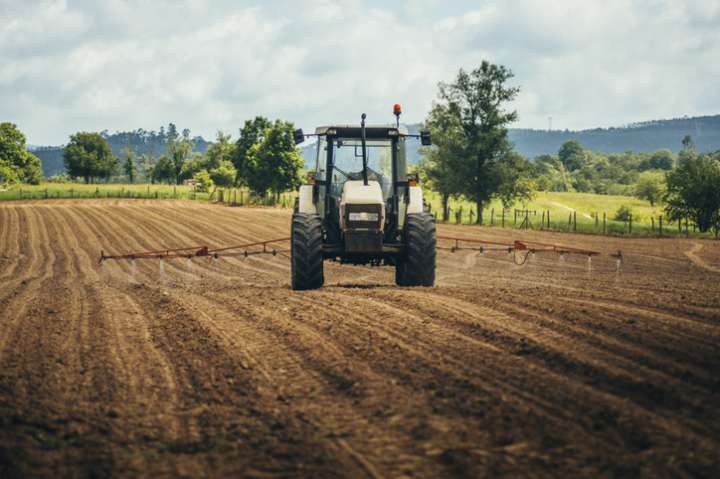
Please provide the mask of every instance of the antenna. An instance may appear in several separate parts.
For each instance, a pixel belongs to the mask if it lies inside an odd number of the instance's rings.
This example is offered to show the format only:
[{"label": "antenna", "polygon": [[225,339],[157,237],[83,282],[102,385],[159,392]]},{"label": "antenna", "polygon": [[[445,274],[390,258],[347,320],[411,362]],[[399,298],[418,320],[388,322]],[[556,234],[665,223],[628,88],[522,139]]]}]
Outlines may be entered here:
[{"label": "antenna", "polygon": [[551,132],[552,130],[552,116],[549,116],[548,119],[548,131]]},{"label": "antenna", "polygon": [[365,124],[366,114],[362,112],[361,119],[361,143],[362,147],[363,167],[363,181],[365,186],[369,185],[368,184],[367,165],[366,140],[366,135]]}]

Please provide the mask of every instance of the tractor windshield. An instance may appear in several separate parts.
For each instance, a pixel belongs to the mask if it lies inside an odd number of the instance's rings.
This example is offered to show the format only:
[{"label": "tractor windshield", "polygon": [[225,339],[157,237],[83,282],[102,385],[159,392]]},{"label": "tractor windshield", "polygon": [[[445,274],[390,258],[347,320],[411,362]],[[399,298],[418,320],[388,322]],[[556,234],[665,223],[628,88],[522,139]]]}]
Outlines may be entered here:
[{"label": "tractor windshield", "polygon": [[[342,188],[342,184],[347,180],[362,180],[362,145],[360,139],[347,139],[339,138],[333,144],[333,157],[334,173],[332,181],[335,187]],[[390,196],[392,181],[392,140],[382,140],[366,140],[366,149],[368,161],[368,180],[380,182],[385,197]]]}]

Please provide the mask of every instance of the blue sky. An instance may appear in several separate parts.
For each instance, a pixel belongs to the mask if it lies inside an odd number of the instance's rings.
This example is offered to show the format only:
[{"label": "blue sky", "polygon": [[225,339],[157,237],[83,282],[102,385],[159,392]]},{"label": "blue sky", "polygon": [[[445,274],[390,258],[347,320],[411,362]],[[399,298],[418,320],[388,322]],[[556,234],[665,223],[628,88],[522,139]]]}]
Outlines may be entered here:
[{"label": "blue sky", "polygon": [[154,129],[171,121],[211,139],[219,129],[235,135],[244,120],[259,114],[293,121],[309,131],[318,124],[355,121],[365,111],[372,122],[391,122],[391,105],[402,103],[407,123],[422,121],[436,96],[438,81],[451,81],[459,68],[471,69],[485,59],[508,66],[517,74],[513,82],[523,90],[512,106],[520,114],[516,127],[546,128],[551,115],[554,128],[571,129],[620,125],[649,119],[720,113],[720,2],[699,0],[636,0],[572,1],[510,0],[462,1],[414,0],[403,2],[348,0],[252,2],[196,0],[156,1],[116,0],[40,1],[0,0],[0,120],[17,122],[32,144],[61,144],[75,131]]}]

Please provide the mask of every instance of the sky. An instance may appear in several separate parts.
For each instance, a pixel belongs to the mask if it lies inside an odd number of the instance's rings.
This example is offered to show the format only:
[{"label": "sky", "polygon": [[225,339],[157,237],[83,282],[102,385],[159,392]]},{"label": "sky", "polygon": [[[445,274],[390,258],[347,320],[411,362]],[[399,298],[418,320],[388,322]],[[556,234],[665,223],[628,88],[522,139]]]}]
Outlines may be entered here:
[{"label": "sky", "polygon": [[357,122],[364,111],[370,123],[392,123],[392,104],[401,103],[406,124],[423,121],[437,96],[438,82],[452,82],[460,68],[472,71],[483,59],[507,66],[516,74],[510,84],[521,87],[521,94],[509,107],[518,111],[519,119],[512,127],[546,129],[551,116],[553,129],[579,129],[625,125],[636,121],[720,113],[720,0],[480,0],[472,1],[414,0],[395,2],[372,0],[290,0],[268,1],[211,0],[45,0],[0,0],[0,120],[16,123],[34,145],[64,144],[75,131],[156,129],[171,122],[211,140],[219,130],[236,136],[244,121],[258,115],[291,121],[309,131],[320,124]]}]

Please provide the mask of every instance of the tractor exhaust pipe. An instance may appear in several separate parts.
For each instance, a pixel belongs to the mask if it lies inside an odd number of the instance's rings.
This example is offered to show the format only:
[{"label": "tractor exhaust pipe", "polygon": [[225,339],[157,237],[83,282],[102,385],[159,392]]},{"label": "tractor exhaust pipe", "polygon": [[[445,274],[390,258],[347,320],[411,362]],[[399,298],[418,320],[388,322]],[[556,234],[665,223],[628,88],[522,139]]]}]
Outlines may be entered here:
[{"label": "tractor exhaust pipe", "polygon": [[365,186],[369,185],[368,184],[367,163],[366,140],[366,135],[365,124],[366,114],[362,112],[361,119],[361,144],[362,148],[363,168],[363,181]]}]

